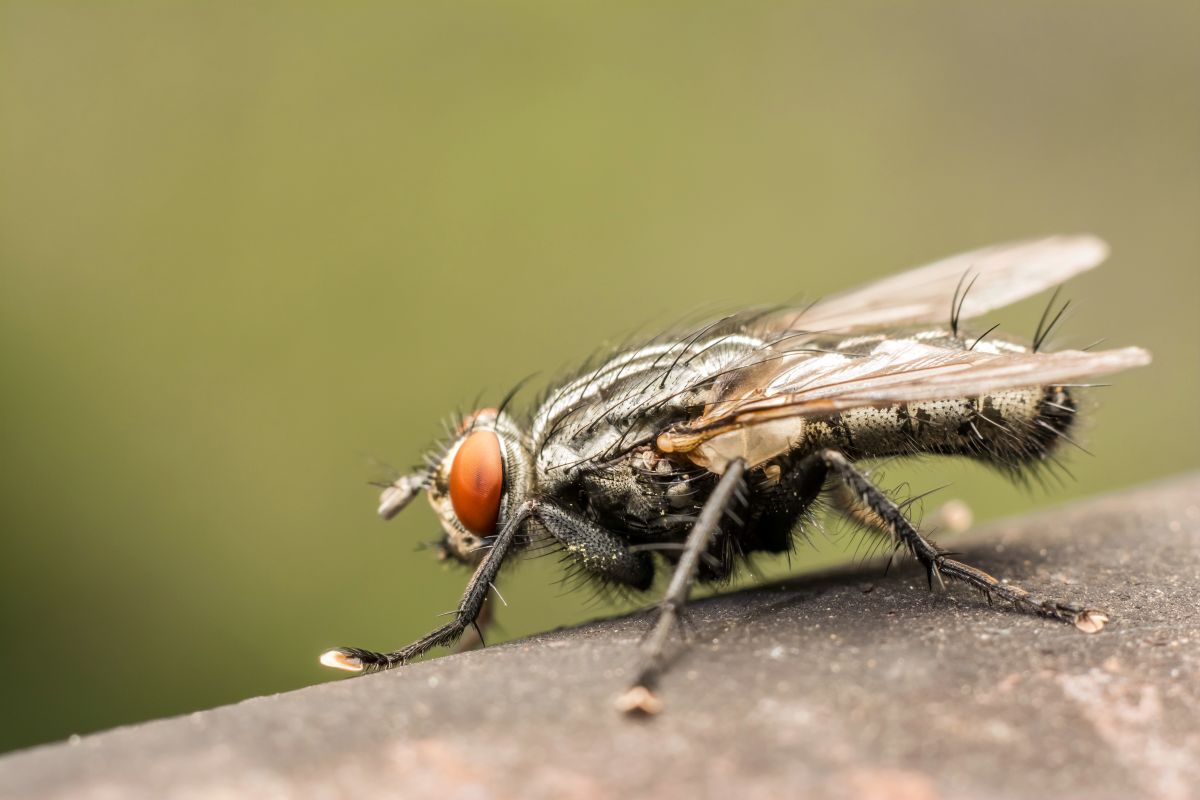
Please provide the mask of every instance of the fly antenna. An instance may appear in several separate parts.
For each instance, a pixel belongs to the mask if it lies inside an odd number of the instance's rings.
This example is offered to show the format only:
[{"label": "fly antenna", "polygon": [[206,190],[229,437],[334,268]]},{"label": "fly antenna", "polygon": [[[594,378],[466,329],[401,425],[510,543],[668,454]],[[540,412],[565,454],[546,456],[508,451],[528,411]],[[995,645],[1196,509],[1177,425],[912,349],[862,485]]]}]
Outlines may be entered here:
[{"label": "fly antenna", "polygon": [[400,476],[392,483],[386,486],[380,496],[378,511],[379,516],[385,520],[389,520],[405,508],[425,485],[428,479],[428,473]]}]

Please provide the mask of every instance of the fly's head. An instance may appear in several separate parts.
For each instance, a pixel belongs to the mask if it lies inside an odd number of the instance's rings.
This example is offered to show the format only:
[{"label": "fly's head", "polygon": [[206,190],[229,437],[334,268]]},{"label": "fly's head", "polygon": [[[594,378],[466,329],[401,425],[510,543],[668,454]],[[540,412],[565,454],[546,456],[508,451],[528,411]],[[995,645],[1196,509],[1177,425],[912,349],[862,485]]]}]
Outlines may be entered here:
[{"label": "fly's head", "polygon": [[455,560],[468,565],[477,565],[486,552],[485,539],[497,533],[527,497],[532,481],[531,461],[523,433],[513,420],[503,412],[488,407],[466,417],[440,457],[433,459],[427,472],[400,477],[382,491],[378,513],[384,520],[391,519],[412,500],[421,489],[426,489],[429,500],[443,527],[443,537],[438,545],[439,558]]}]

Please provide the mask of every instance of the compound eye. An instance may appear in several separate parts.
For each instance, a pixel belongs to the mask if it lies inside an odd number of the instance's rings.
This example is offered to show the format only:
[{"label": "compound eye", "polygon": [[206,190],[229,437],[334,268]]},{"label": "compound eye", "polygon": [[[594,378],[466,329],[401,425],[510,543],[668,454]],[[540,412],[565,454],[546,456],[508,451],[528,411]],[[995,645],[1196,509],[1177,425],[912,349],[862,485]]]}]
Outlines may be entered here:
[{"label": "compound eye", "polygon": [[456,452],[449,476],[449,494],[455,514],[465,529],[477,535],[486,536],[494,533],[498,516],[503,485],[503,465],[499,437],[492,430],[477,430],[466,437]]}]

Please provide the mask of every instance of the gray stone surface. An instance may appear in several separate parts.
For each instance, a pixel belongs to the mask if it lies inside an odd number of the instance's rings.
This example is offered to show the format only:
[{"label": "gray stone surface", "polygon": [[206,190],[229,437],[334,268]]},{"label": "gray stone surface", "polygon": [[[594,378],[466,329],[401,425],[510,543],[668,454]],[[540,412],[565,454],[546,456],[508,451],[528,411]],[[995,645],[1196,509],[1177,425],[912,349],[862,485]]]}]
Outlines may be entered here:
[{"label": "gray stone surface", "polygon": [[987,605],[966,590],[932,596],[917,569],[905,567],[884,578],[874,566],[704,600],[693,607],[694,637],[661,687],[667,710],[655,719],[630,720],[612,711],[648,618],[635,614],[372,676],[347,680],[16,753],[0,759],[0,793],[13,797],[111,798],[196,797],[618,798],[623,797],[1054,798],[1200,798],[1200,476],[1189,477],[990,527],[952,541],[974,564],[1055,595],[1084,599],[1113,613],[1110,627],[1096,636]]}]

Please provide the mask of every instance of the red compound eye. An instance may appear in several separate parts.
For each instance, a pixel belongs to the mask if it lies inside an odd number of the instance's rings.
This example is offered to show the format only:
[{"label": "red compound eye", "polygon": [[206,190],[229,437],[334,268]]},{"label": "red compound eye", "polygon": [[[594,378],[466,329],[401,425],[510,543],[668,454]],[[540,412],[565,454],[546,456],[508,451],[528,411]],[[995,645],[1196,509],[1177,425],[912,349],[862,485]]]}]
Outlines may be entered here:
[{"label": "red compound eye", "polygon": [[477,430],[469,435],[458,448],[449,474],[449,494],[457,518],[467,530],[477,535],[486,536],[494,533],[499,510],[503,484],[503,465],[499,438],[492,430]]}]

